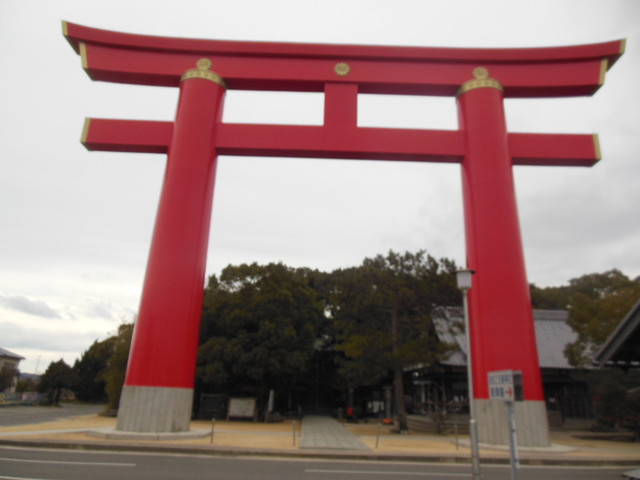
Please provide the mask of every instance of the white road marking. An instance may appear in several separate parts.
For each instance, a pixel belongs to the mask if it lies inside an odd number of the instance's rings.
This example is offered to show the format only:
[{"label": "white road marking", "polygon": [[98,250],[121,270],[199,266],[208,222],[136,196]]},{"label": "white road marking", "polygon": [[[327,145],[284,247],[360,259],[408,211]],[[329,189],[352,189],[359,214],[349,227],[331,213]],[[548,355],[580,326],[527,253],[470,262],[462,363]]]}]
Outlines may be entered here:
[{"label": "white road marking", "polygon": [[373,475],[394,475],[417,476],[421,476],[425,477],[432,476],[438,476],[440,477],[445,476],[468,477],[469,473],[455,473],[433,472],[413,472],[391,471],[358,470],[336,470],[314,469],[306,469],[305,473],[332,474],[349,474],[360,475],[364,474]]},{"label": "white road marking", "polygon": [[0,480],[48,480],[50,479],[46,479],[27,477],[20,477],[4,476],[0,476]]}]

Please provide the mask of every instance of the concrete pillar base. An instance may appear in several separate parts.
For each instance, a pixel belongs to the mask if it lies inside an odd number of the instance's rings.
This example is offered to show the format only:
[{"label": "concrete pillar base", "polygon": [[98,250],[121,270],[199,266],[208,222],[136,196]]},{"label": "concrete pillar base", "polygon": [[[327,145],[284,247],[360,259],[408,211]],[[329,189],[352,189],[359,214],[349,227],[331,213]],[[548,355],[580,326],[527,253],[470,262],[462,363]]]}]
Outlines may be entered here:
[{"label": "concrete pillar base", "polygon": [[120,431],[152,433],[184,432],[189,430],[191,416],[193,389],[181,388],[159,387],[125,386],[122,391],[118,413],[116,429]]},{"label": "concrete pillar base", "polygon": [[[514,407],[517,441],[518,446],[529,447],[545,447],[550,446],[548,422],[545,401],[519,401],[514,403]],[[474,401],[478,432],[479,442],[497,445],[509,445],[509,430],[507,406],[503,400],[477,399]]]}]

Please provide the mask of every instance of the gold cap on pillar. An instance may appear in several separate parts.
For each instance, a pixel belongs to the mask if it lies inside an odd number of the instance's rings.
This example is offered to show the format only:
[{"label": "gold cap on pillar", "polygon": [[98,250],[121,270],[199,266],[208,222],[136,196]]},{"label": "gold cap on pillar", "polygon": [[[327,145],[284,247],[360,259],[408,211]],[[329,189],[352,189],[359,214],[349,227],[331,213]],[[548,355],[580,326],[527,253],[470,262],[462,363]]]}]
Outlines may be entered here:
[{"label": "gold cap on pillar", "polygon": [[503,86],[496,80],[489,77],[489,73],[487,69],[483,67],[476,67],[473,72],[474,79],[468,81],[463,84],[457,92],[457,97],[471,90],[478,88],[495,88],[502,92],[503,92]]},{"label": "gold cap on pillar", "polygon": [[213,82],[217,84],[226,89],[226,85],[223,78],[216,73],[210,70],[212,63],[210,59],[206,58],[200,58],[196,63],[197,68],[189,70],[183,74],[180,81],[182,82],[188,79],[197,78],[205,79]]}]

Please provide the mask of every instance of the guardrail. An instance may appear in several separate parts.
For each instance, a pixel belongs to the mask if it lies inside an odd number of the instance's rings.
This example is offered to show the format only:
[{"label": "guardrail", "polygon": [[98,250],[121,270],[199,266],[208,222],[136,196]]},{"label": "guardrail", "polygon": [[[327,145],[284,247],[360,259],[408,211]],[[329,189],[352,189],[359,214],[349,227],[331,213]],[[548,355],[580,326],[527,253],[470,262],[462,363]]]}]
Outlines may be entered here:
[{"label": "guardrail", "polygon": [[6,392],[4,393],[0,393],[0,406],[25,405],[34,405],[39,403],[44,398],[44,394],[36,392]]}]

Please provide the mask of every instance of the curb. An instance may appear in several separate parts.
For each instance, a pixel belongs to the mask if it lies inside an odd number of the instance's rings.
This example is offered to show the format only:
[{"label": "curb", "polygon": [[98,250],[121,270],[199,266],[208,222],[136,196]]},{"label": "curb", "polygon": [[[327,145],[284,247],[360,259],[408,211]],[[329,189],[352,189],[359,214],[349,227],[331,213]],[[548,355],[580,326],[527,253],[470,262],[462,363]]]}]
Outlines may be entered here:
[{"label": "curb", "polygon": [[[296,458],[319,459],[383,461],[407,461],[419,463],[434,463],[471,464],[469,457],[432,454],[417,455],[413,454],[368,452],[357,451],[293,450],[248,449],[235,447],[161,445],[146,443],[123,443],[117,442],[101,443],[82,441],[71,442],[59,440],[26,439],[14,440],[5,438],[0,440],[0,445],[19,447],[50,449],[61,449],[93,451],[121,451],[151,453],[165,453],[189,455],[196,455],[250,457]],[[519,458],[520,465],[545,466],[576,466],[599,467],[637,467],[640,461],[629,459],[608,459],[548,458],[541,457],[537,458]],[[481,463],[489,465],[510,465],[510,458],[488,457],[481,457]]]}]

